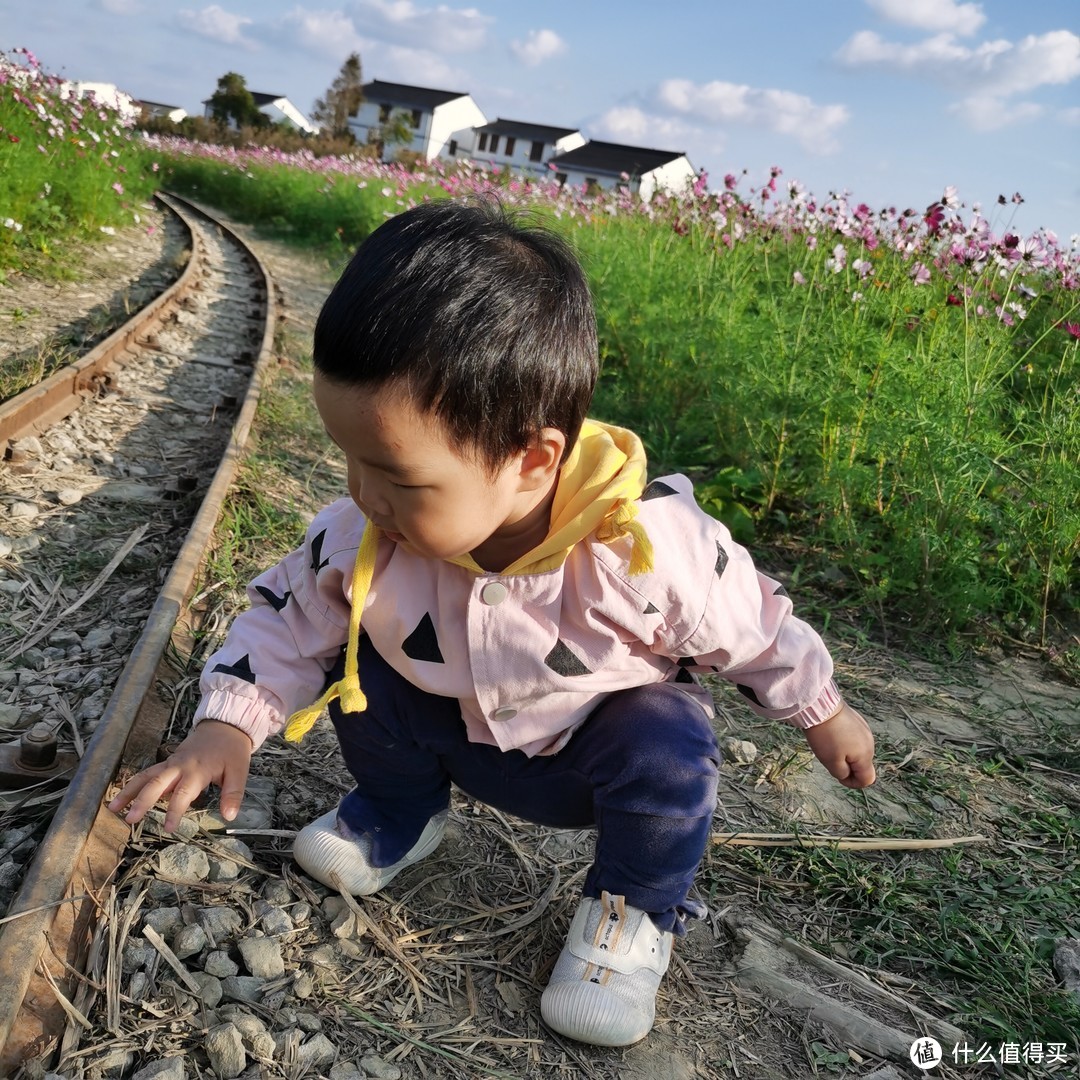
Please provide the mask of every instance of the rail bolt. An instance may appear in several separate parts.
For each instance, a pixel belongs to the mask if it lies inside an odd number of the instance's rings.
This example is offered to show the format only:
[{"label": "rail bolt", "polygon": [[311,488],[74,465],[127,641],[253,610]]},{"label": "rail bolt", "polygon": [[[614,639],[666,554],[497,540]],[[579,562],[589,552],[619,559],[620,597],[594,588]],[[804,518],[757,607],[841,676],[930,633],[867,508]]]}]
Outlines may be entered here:
[{"label": "rail bolt", "polygon": [[35,724],[23,734],[20,740],[19,764],[25,768],[47,769],[54,764],[57,754],[57,738],[48,723],[40,722]]}]

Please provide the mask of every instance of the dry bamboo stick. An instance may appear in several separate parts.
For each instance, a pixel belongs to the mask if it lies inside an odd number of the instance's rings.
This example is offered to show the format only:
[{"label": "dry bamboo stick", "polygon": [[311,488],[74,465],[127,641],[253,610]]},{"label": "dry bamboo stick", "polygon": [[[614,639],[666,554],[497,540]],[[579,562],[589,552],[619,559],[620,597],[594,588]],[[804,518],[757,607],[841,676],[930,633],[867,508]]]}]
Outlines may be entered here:
[{"label": "dry bamboo stick", "polygon": [[978,835],[950,838],[914,838],[830,836],[819,834],[752,833],[742,831],[729,833],[712,833],[711,842],[719,846],[786,847],[829,847],[842,850],[920,850],[945,848],[966,844],[990,841],[987,836]]}]

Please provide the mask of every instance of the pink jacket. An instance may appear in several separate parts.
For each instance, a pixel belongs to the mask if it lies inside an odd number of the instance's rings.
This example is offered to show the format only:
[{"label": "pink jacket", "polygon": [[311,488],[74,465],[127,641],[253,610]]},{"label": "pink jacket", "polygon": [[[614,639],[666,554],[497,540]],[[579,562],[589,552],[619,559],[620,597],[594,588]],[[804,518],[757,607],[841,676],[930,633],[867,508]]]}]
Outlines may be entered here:
[{"label": "pink jacket", "polygon": [[[413,684],[430,693],[458,698],[470,740],[536,755],[557,752],[607,693],[664,681],[677,683],[711,714],[711,694],[690,677],[690,672],[714,672],[736,684],[754,712],[806,729],[831,717],[843,703],[832,679],[832,659],[817,632],[795,616],[783,586],[757,572],[747,550],[735,543],[727,529],[697,507],[688,478],[672,475],[649,483],[638,505],[638,517],[655,549],[653,571],[630,576],[631,538],[603,544],[590,535],[576,545],[559,568],[542,573],[499,576],[421,557],[383,537],[379,542],[374,575],[362,614],[362,627],[381,656]],[[213,717],[243,729],[257,746],[281,729],[291,714],[316,699],[348,636],[350,580],[365,522],[356,505],[343,498],[315,517],[304,544],[248,587],[252,607],[236,618],[225,642],[206,664],[196,721]]]}]

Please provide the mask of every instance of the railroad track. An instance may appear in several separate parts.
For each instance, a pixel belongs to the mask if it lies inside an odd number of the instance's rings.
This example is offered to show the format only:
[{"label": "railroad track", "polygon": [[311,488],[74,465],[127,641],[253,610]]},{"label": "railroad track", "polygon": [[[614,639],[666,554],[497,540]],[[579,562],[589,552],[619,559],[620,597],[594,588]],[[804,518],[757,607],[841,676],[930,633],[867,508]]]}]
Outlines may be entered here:
[{"label": "railroad track", "polygon": [[[262,370],[272,354],[275,324],[272,281],[256,255],[237,236],[202,210],[172,196],[161,200],[185,222],[191,236],[189,263],[177,282],[86,356],[0,406],[0,512],[6,511],[6,539],[0,541],[0,690],[15,691],[0,721],[0,863],[0,979],[0,1076],[53,1041],[68,1017],[54,987],[80,965],[94,914],[93,895],[116,865],[126,844],[127,828],[100,807],[135,730],[143,752],[161,738],[162,705],[149,693],[218,517],[254,412]],[[12,900],[12,883],[23,880]]]}]

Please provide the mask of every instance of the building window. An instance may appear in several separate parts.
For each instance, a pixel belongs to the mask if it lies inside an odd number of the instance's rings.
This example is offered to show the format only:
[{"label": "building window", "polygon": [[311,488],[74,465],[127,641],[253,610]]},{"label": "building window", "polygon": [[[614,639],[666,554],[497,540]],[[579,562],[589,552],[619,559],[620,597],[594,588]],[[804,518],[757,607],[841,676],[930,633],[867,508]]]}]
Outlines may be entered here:
[{"label": "building window", "polygon": [[452,138],[449,143],[448,150],[449,156],[456,156],[457,151],[458,147],[458,141]]},{"label": "building window", "polygon": [[389,118],[391,110],[391,104],[380,104],[379,109],[379,123],[386,123]]},{"label": "building window", "polygon": [[505,149],[504,151],[505,155],[509,157],[513,155],[516,144],[516,139],[512,137],[508,137],[506,141]]},{"label": "building window", "polygon": [[489,149],[492,154],[498,153],[499,137],[496,133],[491,136]]},{"label": "building window", "polygon": [[537,141],[533,141],[531,147],[529,156],[529,160],[533,162],[540,162],[542,159],[544,147],[543,142]]},{"label": "building window", "polygon": [[482,152],[487,150],[487,145],[488,137],[487,133],[479,133],[478,150]]},{"label": "building window", "polygon": [[565,185],[568,179],[568,174],[561,172],[556,172],[555,177],[557,184],[561,187]]},{"label": "building window", "polygon": [[411,115],[411,122],[414,130],[419,130],[421,125],[422,115],[421,110],[417,109],[413,109]]}]

